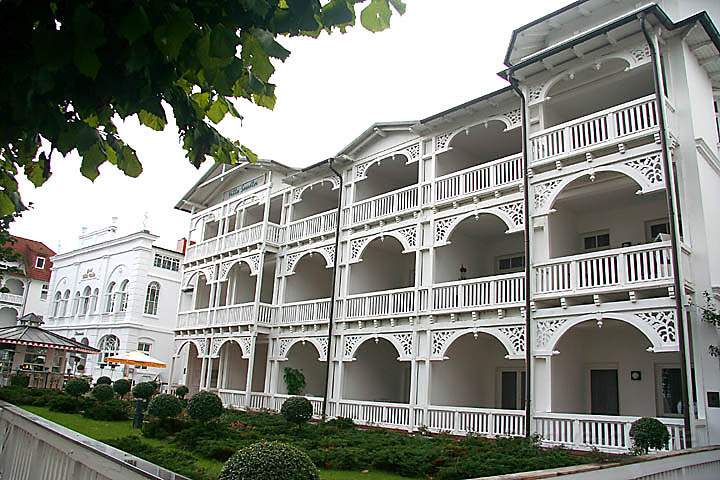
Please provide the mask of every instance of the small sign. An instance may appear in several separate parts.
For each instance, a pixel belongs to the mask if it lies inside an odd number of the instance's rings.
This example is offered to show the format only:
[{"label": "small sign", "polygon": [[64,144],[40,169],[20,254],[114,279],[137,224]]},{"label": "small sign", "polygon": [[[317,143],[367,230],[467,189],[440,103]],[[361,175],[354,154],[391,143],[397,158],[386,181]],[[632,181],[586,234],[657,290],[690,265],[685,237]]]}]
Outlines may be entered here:
[{"label": "small sign", "polygon": [[94,273],[92,268],[88,268],[86,272],[82,274],[82,280],[87,280],[95,278],[95,273]]},{"label": "small sign", "polygon": [[720,392],[716,391],[708,391],[707,394],[707,400],[708,407],[719,408],[720,408]]},{"label": "small sign", "polygon": [[639,381],[642,379],[642,375],[641,371],[631,371],[631,375],[630,376],[632,381]]}]

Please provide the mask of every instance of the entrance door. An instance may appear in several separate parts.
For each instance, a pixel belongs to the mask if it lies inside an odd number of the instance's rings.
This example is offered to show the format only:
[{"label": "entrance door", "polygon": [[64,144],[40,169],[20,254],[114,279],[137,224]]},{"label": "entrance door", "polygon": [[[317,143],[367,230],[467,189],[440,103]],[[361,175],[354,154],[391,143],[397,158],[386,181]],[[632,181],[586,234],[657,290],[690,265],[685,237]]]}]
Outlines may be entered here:
[{"label": "entrance door", "polygon": [[616,369],[590,369],[591,407],[591,414],[604,415],[619,415],[618,384],[618,373]]},{"label": "entrance door", "polygon": [[501,371],[501,409],[523,409],[525,401],[525,371]]}]

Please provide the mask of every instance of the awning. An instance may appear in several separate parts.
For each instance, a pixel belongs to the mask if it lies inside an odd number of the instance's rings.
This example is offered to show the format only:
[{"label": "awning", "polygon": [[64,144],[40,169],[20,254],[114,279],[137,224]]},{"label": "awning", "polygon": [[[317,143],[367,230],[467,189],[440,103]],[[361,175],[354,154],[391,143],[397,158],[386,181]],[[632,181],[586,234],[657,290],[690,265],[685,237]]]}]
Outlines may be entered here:
[{"label": "awning", "polygon": [[37,326],[26,324],[0,328],[0,343],[20,345],[42,348],[62,350],[72,352],[85,353],[90,354],[99,353],[99,350],[71,339],[62,336],[50,331],[45,330]]},{"label": "awning", "polygon": [[124,364],[128,365],[139,366],[163,368],[167,367],[167,364],[158,359],[152,357],[141,351],[132,351],[105,358],[104,362],[116,364]]}]

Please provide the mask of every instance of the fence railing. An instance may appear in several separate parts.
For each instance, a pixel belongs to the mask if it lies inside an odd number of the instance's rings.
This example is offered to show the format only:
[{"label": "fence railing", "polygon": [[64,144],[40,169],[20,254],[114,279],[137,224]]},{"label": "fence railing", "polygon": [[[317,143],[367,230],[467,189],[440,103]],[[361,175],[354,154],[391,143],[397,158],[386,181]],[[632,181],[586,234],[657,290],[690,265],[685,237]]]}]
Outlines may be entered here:
[{"label": "fence railing", "polygon": [[543,295],[561,293],[588,293],[609,291],[617,289],[626,289],[635,286],[645,287],[666,284],[673,277],[670,242],[653,243],[555,259],[535,266],[535,295]]},{"label": "fence railing", "polygon": [[420,189],[418,185],[412,185],[407,187],[361,201],[354,204],[347,210],[345,210],[345,215],[350,214],[349,218],[345,218],[343,225],[347,226],[380,219],[404,213],[419,206],[419,195]]},{"label": "fence railing", "polygon": [[337,214],[336,210],[331,210],[288,223],[285,228],[286,234],[285,240],[289,243],[301,241],[318,236],[334,234],[337,223]]},{"label": "fence railing", "polygon": [[460,435],[471,433],[492,437],[497,436],[523,436],[525,432],[524,424],[525,414],[524,410],[507,410],[463,407],[429,406],[427,410],[427,416],[424,423],[429,430],[436,432],[447,432]]},{"label": "fence railing", "polygon": [[656,128],[658,124],[658,117],[655,96],[651,95],[586,116],[542,131],[530,137],[530,146],[533,163],[541,162],[582,150],[631,135]]},{"label": "fence railing", "polygon": [[23,295],[19,295],[10,293],[0,293],[0,302],[22,305],[23,301]]},{"label": "fence railing", "polygon": [[[200,242],[187,248],[185,256],[185,261],[187,262],[196,260],[221,253],[225,251],[241,248],[258,243],[262,241],[263,223],[258,223],[228,233],[222,236],[217,237]],[[283,227],[273,223],[268,222],[265,236],[265,240],[269,243],[277,246],[281,244],[283,240]]]},{"label": "fence railing", "polygon": [[329,321],[330,299],[318,299],[300,302],[286,303],[281,306],[278,318],[278,324],[285,324],[316,321]]},{"label": "fence railing", "polygon": [[254,302],[247,302],[249,303],[219,307],[214,310],[212,322],[213,325],[240,324],[252,323],[255,304]]},{"label": "fence railing", "polygon": [[415,311],[415,288],[408,288],[354,295],[348,296],[345,300],[345,318],[356,318],[386,316],[410,314]]},{"label": "fence railing", "polygon": [[519,182],[522,178],[522,154],[517,154],[480,165],[439,177],[435,181],[435,201],[439,202],[453,200],[469,195],[481,193]]},{"label": "fence railing", "polygon": [[445,311],[454,310],[492,308],[522,303],[525,298],[524,273],[511,274],[435,284],[430,288],[431,298],[429,308],[433,311]]}]

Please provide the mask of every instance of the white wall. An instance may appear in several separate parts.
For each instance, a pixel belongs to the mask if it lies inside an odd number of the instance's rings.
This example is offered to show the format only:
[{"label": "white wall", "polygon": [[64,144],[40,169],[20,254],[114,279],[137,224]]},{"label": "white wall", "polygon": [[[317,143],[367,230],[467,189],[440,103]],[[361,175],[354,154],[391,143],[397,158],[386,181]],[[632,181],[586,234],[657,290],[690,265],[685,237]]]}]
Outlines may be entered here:
[{"label": "white wall", "polygon": [[410,362],[397,360],[398,352],[388,340],[380,339],[377,344],[372,340],[365,341],[359,348],[356,354],[357,360],[344,364],[343,388],[343,398],[353,400],[363,400],[385,402],[396,402],[407,403],[409,399]]}]

